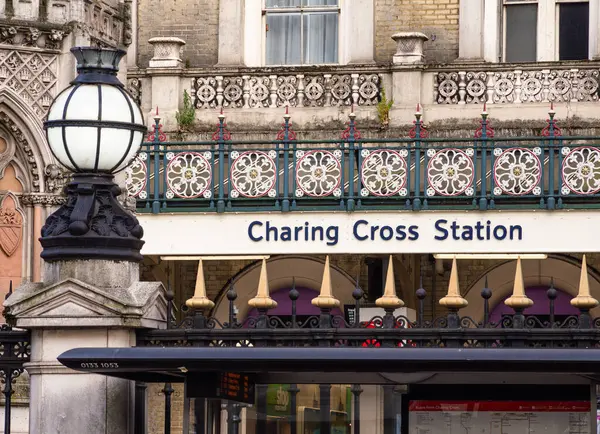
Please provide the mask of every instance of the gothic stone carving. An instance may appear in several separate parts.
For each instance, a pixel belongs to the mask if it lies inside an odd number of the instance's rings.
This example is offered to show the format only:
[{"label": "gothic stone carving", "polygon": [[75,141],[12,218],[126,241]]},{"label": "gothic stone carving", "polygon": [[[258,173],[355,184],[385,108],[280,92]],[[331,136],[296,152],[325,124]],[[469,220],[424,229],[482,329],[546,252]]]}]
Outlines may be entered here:
[{"label": "gothic stone carving", "polygon": [[15,209],[16,203],[13,198],[14,207],[9,206],[7,198],[10,196],[5,196],[1,202],[0,200],[0,249],[9,257],[15,253],[21,242],[23,222],[22,217],[18,210]]},{"label": "gothic stone carving", "polygon": [[66,185],[70,180],[71,176],[66,170],[55,164],[49,164],[44,168],[45,179],[46,191],[50,193],[61,193]]},{"label": "gothic stone carving", "polygon": [[32,183],[31,188],[33,192],[40,192],[40,175],[33,151],[30,145],[26,139],[22,131],[8,115],[6,112],[0,111],[0,123],[4,125],[9,130],[16,141],[19,148],[26,154],[26,161],[29,167],[32,177]]},{"label": "gothic stone carving", "polygon": [[5,24],[0,24],[0,43],[9,45],[40,48],[44,49],[59,50],[61,47],[62,41],[68,30],[67,28],[48,28],[44,29],[35,27],[20,26],[18,25],[12,26]]},{"label": "gothic stone carving", "polygon": [[0,88],[7,87],[15,92],[30,106],[40,119],[44,117],[55,95],[58,73],[58,63],[57,56],[53,54],[14,50],[0,50]]},{"label": "gothic stone carving", "polygon": [[80,26],[82,30],[90,36],[93,44],[102,47],[114,47],[122,45],[129,45],[131,42],[131,28],[130,24],[131,16],[131,6],[122,5],[118,8],[112,7],[104,2],[98,0],[86,2],[84,8],[85,20],[85,24]]}]

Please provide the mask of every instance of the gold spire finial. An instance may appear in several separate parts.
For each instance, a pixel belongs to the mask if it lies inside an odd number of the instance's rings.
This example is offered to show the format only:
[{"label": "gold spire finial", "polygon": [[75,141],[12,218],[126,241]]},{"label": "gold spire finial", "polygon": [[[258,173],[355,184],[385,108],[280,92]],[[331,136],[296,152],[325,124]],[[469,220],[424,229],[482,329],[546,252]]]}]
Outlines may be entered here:
[{"label": "gold spire finial", "polygon": [[376,305],[385,309],[392,309],[399,308],[404,306],[404,302],[396,295],[395,278],[393,264],[393,257],[394,256],[390,255],[389,260],[384,291],[384,295],[376,300]]},{"label": "gold spire finial", "polygon": [[202,260],[199,260],[198,267],[195,289],[193,297],[186,301],[186,306],[196,309],[203,310],[208,310],[214,307],[214,303],[206,296],[206,291],[204,275],[203,270],[203,264]]},{"label": "gold spire finial", "polygon": [[452,266],[449,283],[447,295],[439,301],[440,305],[445,306],[449,308],[458,309],[468,306],[468,301],[460,295],[459,283],[457,265],[456,257],[453,258]]},{"label": "gold spire finial", "polygon": [[591,309],[595,307],[599,304],[598,300],[591,296],[588,276],[586,255],[583,255],[580,278],[578,295],[570,301],[571,305],[577,308],[584,309]]},{"label": "gold spire finial", "polygon": [[256,297],[252,298],[248,303],[251,307],[259,309],[272,309],[277,307],[277,302],[270,297],[269,292],[268,279],[267,270],[266,259],[263,258],[262,262],[261,269]]},{"label": "gold spire finial", "polygon": [[518,257],[516,267],[513,290],[512,296],[505,300],[505,305],[506,305],[516,310],[521,310],[530,307],[535,303],[531,299],[526,296],[525,291],[523,273],[522,268],[521,259],[522,258]]},{"label": "gold spire finial", "polygon": [[325,309],[330,309],[339,306],[340,301],[333,297],[331,279],[329,255],[326,258],[323,276],[320,293],[317,297],[311,300],[311,303],[315,306]]}]

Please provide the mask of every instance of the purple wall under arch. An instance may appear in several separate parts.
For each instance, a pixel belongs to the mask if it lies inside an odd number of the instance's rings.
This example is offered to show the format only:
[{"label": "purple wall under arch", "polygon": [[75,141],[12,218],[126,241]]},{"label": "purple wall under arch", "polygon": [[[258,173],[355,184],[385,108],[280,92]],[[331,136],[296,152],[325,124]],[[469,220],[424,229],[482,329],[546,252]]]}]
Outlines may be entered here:
[{"label": "purple wall under arch", "polygon": [[[547,297],[548,286],[529,287],[525,291],[527,296],[534,301],[534,305],[524,311],[525,315],[549,315],[549,301]],[[571,296],[563,291],[557,289],[557,297],[555,300],[555,315],[578,315],[580,311],[570,304]],[[513,309],[505,305],[503,300],[492,309],[490,317],[490,321],[497,322],[502,318],[502,315],[514,313]]]},{"label": "purple wall under arch", "polygon": [[[299,293],[299,297],[296,303],[296,307],[297,315],[302,316],[319,315],[321,310],[317,307],[311,304],[311,300],[319,295],[319,292],[308,288],[296,288]],[[275,291],[269,295],[278,303],[278,306],[274,309],[269,310],[269,315],[286,316],[291,315],[291,309],[292,303],[289,297],[290,288],[286,288]],[[332,315],[338,315],[343,316],[343,312],[338,308],[334,308],[332,311]],[[258,316],[258,311],[254,308],[248,312],[248,316]]]}]

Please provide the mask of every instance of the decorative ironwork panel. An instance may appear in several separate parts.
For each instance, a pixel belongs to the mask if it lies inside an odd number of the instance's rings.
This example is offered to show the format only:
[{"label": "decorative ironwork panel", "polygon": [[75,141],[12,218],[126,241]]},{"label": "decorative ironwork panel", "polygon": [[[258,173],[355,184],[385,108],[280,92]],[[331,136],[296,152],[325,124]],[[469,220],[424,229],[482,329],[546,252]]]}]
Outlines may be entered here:
[{"label": "decorative ironwork panel", "polygon": [[342,170],[340,160],[343,154],[339,149],[333,152],[322,150],[307,151],[297,151],[296,154],[298,161],[296,167],[296,176],[297,188],[295,193],[297,197],[301,197],[305,195],[315,197],[320,197],[333,195],[337,197],[341,196],[341,191],[340,187]]},{"label": "decorative ironwork panel", "polygon": [[44,53],[14,50],[0,50],[0,88],[6,87],[18,94],[40,119],[44,117],[55,95],[58,72],[58,64],[57,55]]},{"label": "decorative ironwork panel", "polygon": [[367,196],[371,194],[375,196],[392,196],[398,194],[402,196],[406,196],[407,192],[404,187],[407,179],[407,167],[405,159],[409,151],[403,150],[399,152],[394,150],[381,150],[371,151],[364,148],[360,153],[364,159],[361,170],[361,180],[364,187],[361,191],[361,196]]},{"label": "decorative ironwork panel", "polygon": [[564,146],[560,151],[564,156],[562,167],[562,177],[564,185],[560,192],[565,195],[571,192],[576,194],[585,195],[594,194],[600,191],[600,148],[588,146],[583,146],[573,149]]},{"label": "decorative ironwork panel", "polygon": [[141,199],[147,199],[147,192],[144,190],[147,182],[147,166],[146,162],[148,157],[147,153],[140,153],[125,170],[126,176],[125,185],[130,197],[138,197]]},{"label": "decorative ironwork panel", "polygon": [[274,188],[276,181],[276,165],[274,160],[277,156],[276,151],[269,151],[269,154],[259,151],[249,151],[241,153],[235,151],[231,153],[230,158],[234,160],[231,169],[231,179],[234,190],[230,193],[233,198],[241,196],[249,198],[258,198],[267,195],[273,197],[277,194]]},{"label": "decorative ironwork panel", "polygon": [[514,196],[525,195],[531,193],[538,196],[541,192],[541,188],[539,185],[541,177],[541,163],[538,156],[541,155],[541,148],[537,147],[532,150],[524,148],[517,147],[504,150],[499,148],[493,150],[496,157],[494,167],[494,179],[495,183],[494,194],[498,195],[503,194]]},{"label": "decorative ironwork panel", "polygon": [[213,108],[217,107],[234,108],[272,108],[288,106],[297,107],[349,106],[353,104],[361,106],[376,105],[379,100],[381,80],[379,74],[333,74],[259,75],[221,76],[204,76],[193,78],[192,83],[192,94],[196,108]]},{"label": "decorative ironwork panel", "polygon": [[428,164],[427,171],[428,186],[427,193],[428,196],[434,196],[437,194],[443,196],[455,196],[463,194],[470,196],[474,195],[474,190],[472,186],[475,172],[472,158],[474,154],[473,149],[462,150],[453,148],[438,150],[430,149],[426,152],[430,159]]},{"label": "decorative ironwork panel", "polygon": [[206,198],[210,198],[212,193],[209,189],[212,177],[212,169],[209,161],[212,157],[211,153],[207,151],[202,154],[196,152],[168,153],[167,156],[169,163],[166,170],[166,179],[168,187],[166,194],[167,198],[179,197],[188,199],[202,196]]},{"label": "decorative ironwork panel", "polygon": [[502,104],[509,103],[599,101],[600,71],[597,69],[575,69],[553,69],[490,71],[457,71],[439,72],[435,74],[434,85],[434,99],[439,104],[472,104],[485,102]]}]

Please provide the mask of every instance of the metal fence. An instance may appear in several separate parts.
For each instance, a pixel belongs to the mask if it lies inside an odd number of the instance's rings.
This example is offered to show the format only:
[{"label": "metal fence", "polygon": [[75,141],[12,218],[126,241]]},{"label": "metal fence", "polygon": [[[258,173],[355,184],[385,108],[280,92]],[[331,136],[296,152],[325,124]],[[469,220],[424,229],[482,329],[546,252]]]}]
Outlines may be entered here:
[{"label": "metal fence", "polygon": [[593,209],[599,207],[600,185],[600,136],[563,136],[551,110],[547,125],[537,137],[496,137],[484,108],[480,125],[472,138],[431,138],[418,112],[408,138],[363,139],[352,113],[346,130],[335,140],[298,140],[287,113],[282,129],[274,141],[232,141],[223,115],[219,116],[218,129],[211,142],[167,142],[158,118],[138,157],[127,170],[127,186],[130,195],[136,198],[138,212],[226,212],[231,211],[360,210],[493,209]]}]

